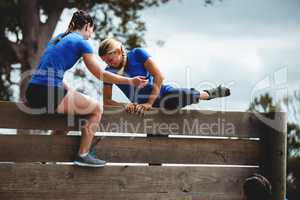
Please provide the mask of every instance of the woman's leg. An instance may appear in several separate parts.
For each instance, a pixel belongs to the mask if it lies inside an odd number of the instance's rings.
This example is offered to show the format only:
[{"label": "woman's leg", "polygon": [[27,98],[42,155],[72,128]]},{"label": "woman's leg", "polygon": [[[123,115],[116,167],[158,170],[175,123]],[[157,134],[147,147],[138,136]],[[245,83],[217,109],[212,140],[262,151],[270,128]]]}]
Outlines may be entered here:
[{"label": "woman's leg", "polygon": [[89,115],[87,122],[83,128],[82,126],[81,133],[81,138],[80,143],[79,154],[85,154],[89,152],[92,141],[100,121],[102,112],[100,106],[96,101],[89,97],[74,90],[70,89],[69,89],[66,95],[58,106],[56,111],[59,113],[68,114],[75,115],[73,114],[84,115]]},{"label": "woman's leg", "polygon": [[211,90],[204,90],[201,92],[193,88],[173,88],[168,91],[161,99],[160,104],[159,102],[159,107],[168,110],[173,110],[175,111],[184,107],[188,105],[195,104],[199,102],[199,100],[208,100],[213,99],[219,97],[225,97],[230,95],[230,89],[225,87],[219,86],[218,87],[210,89]]},{"label": "woman's leg", "polygon": [[219,86],[218,87],[207,90],[203,90],[203,91],[199,93],[199,99],[202,100],[208,100],[220,97],[226,97],[230,95],[230,89],[222,86],[221,85]]},{"label": "woman's leg", "polygon": [[206,95],[204,92],[203,94],[193,88],[171,88],[161,99],[159,105],[160,108],[164,109],[169,112],[170,111],[175,111],[180,109],[188,105],[194,104],[199,102],[200,99],[204,99],[208,97]]},{"label": "woman's leg", "polygon": [[200,92],[197,90],[193,88],[173,88],[166,94],[162,97],[159,107],[161,108],[165,108],[167,110],[174,110],[174,111],[182,108],[188,105],[199,103],[199,100],[208,100],[209,98],[209,93],[205,91]]},{"label": "woman's leg", "polygon": [[230,89],[226,87],[219,85],[218,87],[209,89],[208,90],[204,90],[204,92],[206,92],[209,96],[207,100],[210,100],[216,98],[225,97],[230,96]]},{"label": "woman's leg", "polygon": [[209,95],[206,91],[202,91],[201,93],[200,91],[199,99],[202,100],[208,100],[209,99]]},{"label": "woman's leg", "polygon": [[[59,130],[53,130],[51,133],[51,135],[67,135],[69,131]],[[71,86],[70,88],[69,85],[65,82],[63,82],[64,87],[63,85],[64,91],[65,92],[67,93],[67,91],[72,90]],[[57,98],[56,95],[55,98]]]}]

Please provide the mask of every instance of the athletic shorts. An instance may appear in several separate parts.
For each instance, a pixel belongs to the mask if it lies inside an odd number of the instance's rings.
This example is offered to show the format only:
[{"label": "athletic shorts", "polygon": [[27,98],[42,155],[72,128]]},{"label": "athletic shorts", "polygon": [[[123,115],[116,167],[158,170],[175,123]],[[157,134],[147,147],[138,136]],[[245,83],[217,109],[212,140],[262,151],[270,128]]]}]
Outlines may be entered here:
[{"label": "athletic shorts", "polygon": [[[193,88],[170,88],[166,93],[161,96],[157,98],[153,105],[153,107],[157,107],[162,109],[171,110],[177,110],[182,108],[188,105],[199,103],[200,92]],[[147,98],[143,98],[139,103],[145,103],[147,102]]]},{"label": "athletic shorts", "polygon": [[47,113],[56,113],[56,110],[59,104],[60,104],[67,93],[67,91],[65,88],[56,86],[50,86],[30,83],[26,91],[26,102],[29,107],[38,109],[45,108],[46,108]]}]

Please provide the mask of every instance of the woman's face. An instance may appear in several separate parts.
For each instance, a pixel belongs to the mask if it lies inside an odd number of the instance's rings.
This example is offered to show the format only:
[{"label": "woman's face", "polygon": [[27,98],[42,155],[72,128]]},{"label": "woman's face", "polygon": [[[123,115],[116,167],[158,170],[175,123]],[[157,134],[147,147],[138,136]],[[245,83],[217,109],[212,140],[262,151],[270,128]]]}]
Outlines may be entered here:
[{"label": "woman's face", "polygon": [[123,58],[122,57],[122,50],[118,48],[117,49],[110,51],[106,54],[102,56],[101,57],[102,60],[108,65],[115,68],[120,68],[121,66],[120,67]]}]

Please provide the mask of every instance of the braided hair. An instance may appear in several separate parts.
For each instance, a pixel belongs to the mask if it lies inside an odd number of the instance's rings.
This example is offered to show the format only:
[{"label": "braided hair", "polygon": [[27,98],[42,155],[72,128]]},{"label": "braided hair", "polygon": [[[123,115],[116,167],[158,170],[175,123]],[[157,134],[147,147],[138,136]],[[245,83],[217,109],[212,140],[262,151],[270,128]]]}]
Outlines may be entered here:
[{"label": "braided hair", "polygon": [[68,28],[62,36],[56,38],[53,42],[55,44],[56,44],[64,37],[73,31],[77,30],[81,30],[86,24],[89,24],[90,27],[94,26],[93,18],[89,15],[89,13],[83,10],[79,10],[74,13],[70,22]]}]

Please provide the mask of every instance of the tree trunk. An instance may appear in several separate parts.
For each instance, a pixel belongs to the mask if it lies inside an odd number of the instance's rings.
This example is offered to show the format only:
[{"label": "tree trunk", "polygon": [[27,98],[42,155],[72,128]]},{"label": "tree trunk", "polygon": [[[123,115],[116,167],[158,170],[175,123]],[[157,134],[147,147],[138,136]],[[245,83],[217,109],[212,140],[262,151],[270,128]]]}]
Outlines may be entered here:
[{"label": "tree trunk", "polygon": [[[40,18],[40,8],[38,0],[20,0],[20,5],[22,9],[21,17],[22,35],[23,36],[21,53],[22,55],[20,60],[21,68],[20,93],[20,101],[26,102],[25,96],[25,92],[29,82],[31,78],[31,75],[38,63],[40,57],[43,52],[44,48],[46,44],[52,36],[55,29],[56,25],[63,10],[63,1],[53,1],[49,9],[48,18],[46,23],[41,23]],[[23,134],[28,133],[28,131],[22,130],[17,130],[18,134]]]},{"label": "tree trunk", "polygon": [[29,1],[25,0],[20,0],[20,6],[22,7],[21,18],[21,22],[23,39],[22,44],[23,42],[24,48],[22,54],[23,54],[21,62],[21,71],[20,94],[20,100],[23,101],[25,100],[24,96],[27,85],[30,78],[25,72],[27,72],[35,67],[37,63],[37,57],[36,59],[38,48],[38,39],[40,20],[39,9],[38,4],[38,0],[33,0]]}]

